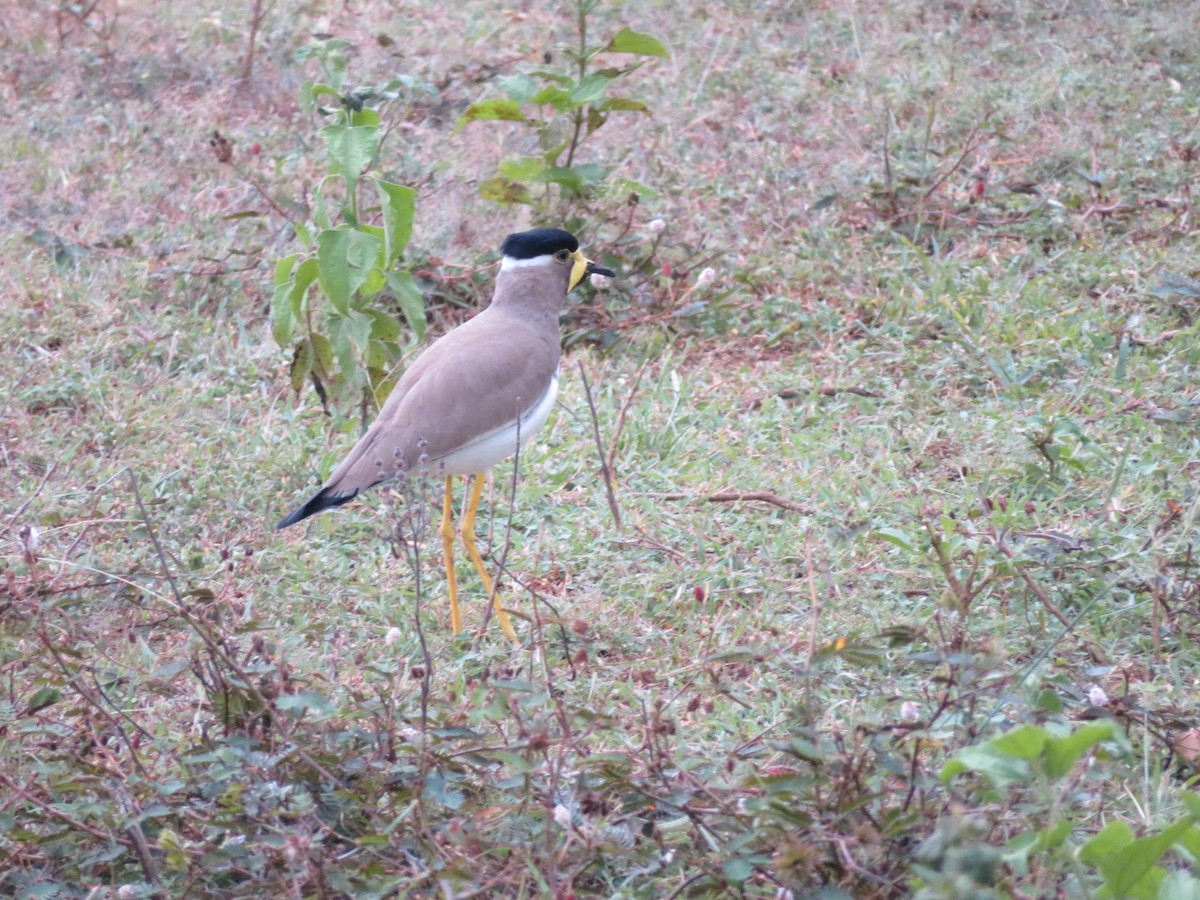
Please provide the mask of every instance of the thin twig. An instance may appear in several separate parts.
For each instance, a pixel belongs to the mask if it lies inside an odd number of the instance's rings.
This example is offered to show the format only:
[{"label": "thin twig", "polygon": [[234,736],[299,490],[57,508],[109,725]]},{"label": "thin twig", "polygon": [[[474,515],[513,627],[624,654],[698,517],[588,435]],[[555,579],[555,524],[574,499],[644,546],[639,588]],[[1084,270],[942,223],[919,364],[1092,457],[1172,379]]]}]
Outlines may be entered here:
[{"label": "thin twig", "polygon": [[609,471],[615,475],[615,459],[618,445],[626,420],[627,413],[632,404],[650,361],[648,358],[638,370],[631,388],[618,413],[617,420],[607,459]]},{"label": "thin twig", "polygon": [[613,485],[612,476],[608,462],[605,458],[599,427],[597,412],[588,380],[582,362],[580,360],[578,365],[585,392],[586,401],[590,412],[593,429],[593,434],[597,449],[602,475],[605,485],[609,506],[618,532],[622,531],[621,516]]},{"label": "thin twig", "polygon": [[809,515],[813,514],[812,510],[786,498],[769,491],[740,491],[726,490],[703,496],[682,492],[644,492],[636,494],[635,496],[664,500],[698,500],[702,502],[764,502],[785,509]]},{"label": "thin twig", "polygon": [[806,668],[811,671],[816,652],[818,637],[818,628],[823,606],[817,589],[814,571],[812,527],[806,528],[804,548],[806,571],[806,579],[810,596],[810,614],[809,643]]}]

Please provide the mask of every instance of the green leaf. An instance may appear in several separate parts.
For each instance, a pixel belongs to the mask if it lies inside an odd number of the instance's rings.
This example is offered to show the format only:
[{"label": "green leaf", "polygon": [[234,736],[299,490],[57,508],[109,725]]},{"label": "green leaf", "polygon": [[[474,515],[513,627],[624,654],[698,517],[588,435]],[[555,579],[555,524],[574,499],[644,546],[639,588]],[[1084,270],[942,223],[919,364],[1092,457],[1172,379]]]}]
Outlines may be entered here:
[{"label": "green leaf", "polygon": [[909,533],[905,530],[889,526],[878,529],[874,532],[874,536],[890,543],[910,553],[915,553],[917,552],[910,540]]},{"label": "green leaf", "polygon": [[368,107],[364,107],[363,109],[351,112],[351,121],[354,126],[377,126],[382,123],[382,119],[378,111]]},{"label": "green leaf", "polygon": [[616,111],[628,111],[641,112],[649,115],[650,111],[646,104],[640,101],[624,98],[614,97],[605,99],[603,102],[595,105],[596,109],[607,112]]},{"label": "green leaf", "polygon": [[1067,774],[1074,765],[1083,755],[1097,744],[1113,737],[1118,727],[1113,721],[1102,720],[1080,728],[1063,738],[1050,738],[1046,743],[1045,749],[1046,771],[1051,778],[1057,779]]},{"label": "green leaf", "polygon": [[293,390],[297,392],[302,388],[313,368],[314,355],[312,341],[307,338],[297,343],[294,349],[292,360],[289,370],[290,383]]},{"label": "green leaf", "polygon": [[378,126],[356,126],[328,125],[319,132],[326,142],[332,163],[330,167],[332,173],[342,175],[347,184],[347,192],[352,193],[363,172],[375,161],[378,151]]},{"label": "green leaf", "polygon": [[1180,793],[1179,797],[1187,811],[1196,821],[1200,821],[1200,797],[1189,791],[1184,791]]},{"label": "green leaf", "polygon": [[365,357],[368,347],[373,321],[369,315],[352,309],[346,315],[336,317],[330,321],[330,340],[340,373],[350,376],[359,369],[359,361]]},{"label": "green leaf", "polygon": [[277,260],[275,269],[274,286],[271,303],[271,321],[273,338],[280,347],[286,347],[291,345],[295,319],[291,299],[293,284],[291,273],[298,255],[294,254]]},{"label": "green leaf", "polygon": [[312,368],[322,379],[327,380],[332,377],[334,366],[334,355],[332,345],[328,337],[320,333],[314,333],[310,335],[311,340]]},{"label": "green leaf", "polygon": [[493,177],[482,182],[479,189],[479,196],[484,199],[503,204],[522,203],[531,203],[531,198],[528,190],[522,185],[502,177]]},{"label": "green leaf", "polygon": [[1032,725],[1022,725],[988,742],[989,746],[999,753],[1027,761],[1031,761],[1039,757],[1050,738],[1050,734],[1045,729]]},{"label": "green leaf", "polygon": [[456,124],[456,130],[473,121],[488,120],[524,121],[525,117],[521,110],[520,104],[514,100],[505,98],[494,98],[472,104],[462,115]]},{"label": "green leaf", "polygon": [[372,327],[370,335],[373,340],[393,342],[398,338],[402,330],[401,322],[392,315],[382,310],[372,308],[367,310],[372,319]]},{"label": "green leaf", "polygon": [[410,239],[415,215],[415,205],[416,191],[409,187],[380,180],[377,184],[381,202],[385,237],[385,256],[383,268],[389,268],[403,253]]},{"label": "green leaf", "polygon": [[527,75],[522,75],[499,77],[497,81],[498,86],[514,101],[519,104],[528,103],[537,92],[539,86],[537,80]]},{"label": "green leaf", "polygon": [[499,165],[498,170],[501,177],[513,182],[530,180],[546,170],[547,166],[538,157],[506,157]]},{"label": "green leaf", "polygon": [[945,764],[939,774],[941,780],[948,781],[953,777],[965,771],[973,771],[984,776],[995,785],[1000,786],[1027,781],[1030,775],[1028,763],[1011,755],[997,752],[992,746],[986,744],[964,748]]},{"label": "green leaf", "polygon": [[753,866],[750,861],[744,858],[739,857],[724,861],[722,865],[723,872],[727,880],[734,885],[742,884],[751,878],[754,872]]},{"label": "green leaf", "polygon": [[388,286],[395,295],[401,310],[409,326],[420,341],[424,338],[426,327],[426,316],[424,296],[416,285],[410,272],[399,272],[391,271],[386,273]]},{"label": "green leaf", "polygon": [[[1134,892],[1146,878],[1154,878],[1154,870],[1158,862],[1173,845],[1180,836],[1192,826],[1191,817],[1186,817],[1171,824],[1157,834],[1134,840],[1110,856],[1101,868],[1105,875],[1106,887],[1118,898]],[[1161,881],[1164,873],[1154,880]]]},{"label": "green leaf", "polygon": [[583,78],[571,88],[568,96],[572,105],[579,106],[596,101],[602,98],[609,84],[614,76],[603,74],[591,74]]},{"label": "green leaf", "polygon": [[612,167],[606,167],[595,164],[585,164],[573,167],[548,167],[528,180],[537,183],[553,183],[561,185],[577,195],[582,195],[586,190],[595,186],[611,171]]},{"label": "green leaf", "polygon": [[533,97],[531,102],[540,105],[548,105],[561,112],[570,109],[572,105],[571,95],[568,90],[554,86],[548,86],[540,91]]},{"label": "green leaf", "polygon": [[381,252],[382,242],[371,234],[345,227],[323,231],[318,237],[317,264],[321,288],[339,313],[345,315],[349,309],[351,295],[365,283]]},{"label": "green leaf", "polygon": [[1115,819],[1082,846],[1079,851],[1079,858],[1100,871],[1106,878],[1118,852],[1132,842],[1134,838],[1132,830],[1126,823]]},{"label": "green leaf", "polygon": [[24,714],[29,715],[33,713],[56,703],[60,700],[62,696],[61,691],[53,687],[42,687],[33,694],[30,698],[25,708]]},{"label": "green leaf", "polygon": [[667,49],[659,40],[650,35],[634,31],[626,26],[612,38],[605,49],[610,52],[617,52],[665,58],[669,56]]}]

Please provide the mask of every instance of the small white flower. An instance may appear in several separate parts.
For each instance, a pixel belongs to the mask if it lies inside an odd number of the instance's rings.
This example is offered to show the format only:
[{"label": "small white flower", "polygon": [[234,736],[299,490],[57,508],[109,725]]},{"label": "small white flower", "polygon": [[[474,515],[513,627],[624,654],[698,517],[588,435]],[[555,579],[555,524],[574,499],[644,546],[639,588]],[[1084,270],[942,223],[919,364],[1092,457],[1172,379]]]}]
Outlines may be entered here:
[{"label": "small white flower", "polygon": [[697,287],[703,287],[712,284],[716,278],[716,273],[714,269],[710,267],[707,267],[701,271],[697,278]]},{"label": "small white flower", "polygon": [[1089,703],[1095,707],[1103,707],[1108,705],[1109,699],[1105,691],[1099,685],[1092,685],[1088,690],[1087,695]]},{"label": "small white flower", "polygon": [[647,229],[653,234],[657,234],[663,232],[666,228],[666,222],[662,219],[655,219],[647,223]]},{"label": "small white flower", "polygon": [[559,804],[554,807],[553,814],[553,818],[558,825],[564,828],[571,827],[572,817],[570,810],[562,804]]},{"label": "small white flower", "polygon": [[133,898],[137,896],[137,889],[131,885],[121,885],[116,892],[116,896],[122,900],[126,900],[126,898]]},{"label": "small white flower", "polygon": [[920,712],[918,704],[914,701],[908,700],[901,703],[900,716],[901,720],[907,722],[916,722],[919,718]]},{"label": "small white flower", "polygon": [[390,647],[394,645],[401,635],[401,630],[397,627],[393,626],[388,629],[384,637],[384,642],[385,646]]},{"label": "small white flower", "polygon": [[591,274],[589,279],[592,286],[598,289],[602,289],[607,286],[609,279],[604,275],[597,273]]}]

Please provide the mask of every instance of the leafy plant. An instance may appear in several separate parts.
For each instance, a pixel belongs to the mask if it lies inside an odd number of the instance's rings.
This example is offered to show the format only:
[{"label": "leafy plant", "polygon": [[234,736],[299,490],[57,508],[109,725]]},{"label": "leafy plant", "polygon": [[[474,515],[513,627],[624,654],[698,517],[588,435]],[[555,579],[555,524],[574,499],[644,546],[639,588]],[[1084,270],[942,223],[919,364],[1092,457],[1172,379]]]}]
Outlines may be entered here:
[{"label": "leafy plant", "polygon": [[318,60],[325,79],[305,83],[299,92],[304,109],[332,120],[319,131],[327,152],[327,173],[315,190],[311,222],[295,225],[303,251],[277,260],[272,305],[273,334],[279,346],[292,349],[291,382],[295,391],[310,379],[328,411],[358,405],[363,415],[389,392],[400,353],[401,315],[419,339],[424,333],[424,301],[409,272],[398,268],[411,234],[415,205],[415,190],[386,180],[377,173],[385,124],[379,111],[368,104],[393,98],[411,85],[401,78],[376,87],[349,88],[346,78],[345,41],[328,40],[299,51],[299,61]]},{"label": "leafy plant", "polygon": [[[979,800],[1004,806],[1015,805],[1018,792],[1032,788],[1039,808],[1049,810],[1049,818],[1009,839],[1003,861],[1020,872],[1028,872],[1035,861],[1058,856],[1066,869],[1087,868],[1078,873],[1089,886],[1098,879],[1101,885],[1095,896],[1110,898],[1133,897],[1196,896],[1200,879],[1183,869],[1171,873],[1159,863],[1173,850],[1193,866],[1200,853],[1200,801],[1186,791],[1179,793],[1186,814],[1155,832],[1138,837],[1127,823],[1115,819],[1077,848],[1070,842],[1071,833],[1083,824],[1062,799],[1070,796],[1068,777],[1085,754],[1109,752],[1119,757],[1131,757],[1131,749],[1123,730],[1112,720],[1101,720],[1070,730],[1060,726],[1021,725],[982,744],[961,749],[942,769],[941,779],[948,782],[969,771],[983,778],[975,792]],[[937,834],[921,848],[927,851]],[[938,855],[926,851],[926,858]]]},{"label": "leafy plant", "polygon": [[[639,57],[667,58],[669,52],[659,39],[624,27],[605,43],[589,44],[589,17],[599,4],[599,0],[575,0],[577,46],[563,50],[568,64],[561,67],[542,66],[529,72],[500,78],[497,82],[506,96],[477,101],[462,114],[457,127],[480,121],[511,121],[526,124],[535,134],[538,149],[535,155],[509,157],[501,162],[498,174],[481,184],[480,196],[501,203],[524,203],[536,205],[547,216],[558,198],[568,204],[592,198],[614,167],[580,160],[580,146],[611,120],[612,113],[624,112],[650,115],[650,109],[643,100],[615,94],[615,87],[644,65],[640,60],[621,66],[601,64],[601,54],[623,54]],[[639,191],[649,190],[628,180],[623,184]]]}]

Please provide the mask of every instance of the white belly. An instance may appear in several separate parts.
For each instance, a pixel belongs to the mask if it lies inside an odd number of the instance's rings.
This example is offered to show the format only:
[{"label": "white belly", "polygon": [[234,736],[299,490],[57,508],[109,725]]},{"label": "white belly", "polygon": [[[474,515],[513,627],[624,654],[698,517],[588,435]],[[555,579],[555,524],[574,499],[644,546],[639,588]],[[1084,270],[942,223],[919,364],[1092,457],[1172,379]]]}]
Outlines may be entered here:
[{"label": "white belly", "polygon": [[558,390],[558,377],[556,372],[543,397],[521,417],[519,424],[515,422],[479,436],[467,444],[436,461],[436,470],[447,475],[468,475],[486,472],[498,463],[516,454],[518,433],[521,447],[526,445],[534,433],[544,425],[554,405]]}]

